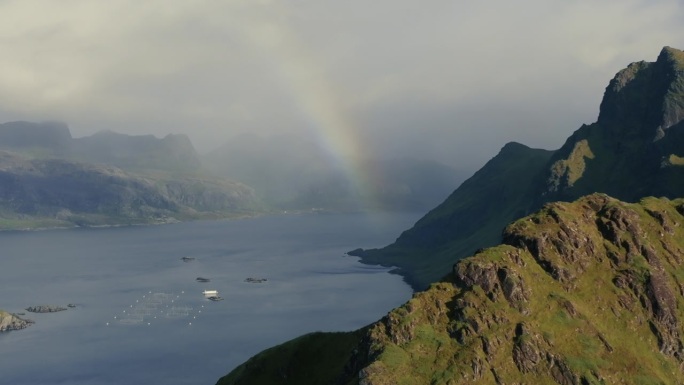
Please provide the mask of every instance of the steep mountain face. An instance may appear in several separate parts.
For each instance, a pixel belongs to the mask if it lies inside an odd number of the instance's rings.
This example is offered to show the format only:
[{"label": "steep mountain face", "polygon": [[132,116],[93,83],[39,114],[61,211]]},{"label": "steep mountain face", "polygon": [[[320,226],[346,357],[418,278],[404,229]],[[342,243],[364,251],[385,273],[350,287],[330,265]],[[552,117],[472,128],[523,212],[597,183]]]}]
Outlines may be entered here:
[{"label": "steep mountain face", "polygon": [[617,74],[607,87],[597,122],[581,128],[572,135],[555,155],[546,175],[546,185],[543,194],[545,200],[569,200],[596,191],[601,191],[624,200],[634,201],[644,196],[681,196],[684,191],[684,169],[679,161],[684,154],[684,52],[667,47],[661,51],[657,61],[653,63],[641,62],[631,64]]},{"label": "steep mountain face", "polygon": [[[605,383],[678,384],[684,382],[684,228],[684,199],[647,198],[636,204],[625,203],[601,194],[593,194],[572,203],[549,203],[536,213],[512,223],[504,230],[504,244],[484,250],[457,263],[447,279],[422,292],[375,324],[354,333],[313,335],[286,343],[254,357],[221,380],[218,384],[269,383],[385,385],[390,384],[601,384]],[[301,352],[311,351],[314,346],[346,346],[336,360],[300,360]],[[319,376],[316,382],[308,381],[306,373],[315,369]]]},{"label": "steep mountain face", "polygon": [[684,197],[684,57],[684,52],[665,46],[655,63],[640,62],[631,64],[615,76],[606,89],[597,122],[583,126],[570,136],[562,148],[554,152],[528,149],[512,153],[505,148],[469,180],[465,182],[445,201],[400,236],[394,244],[379,250],[356,250],[352,254],[360,256],[364,262],[396,266],[414,288],[421,290],[444,275],[444,267],[480,248],[497,244],[501,239],[501,231],[506,223],[541,207],[545,202],[570,201],[594,192],[603,192],[622,200],[634,202],[646,196]]},{"label": "steep mountain face", "polygon": [[427,210],[443,200],[462,180],[457,170],[440,163],[413,159],[370,159],[359,163],[360,167],[370,176],[363,189],[359,189],[343,168],[339,166],[323,148],[309,139],[292,135],[280,135],[269,137],[245,134],[234,138],[203,158],[203,163],[216,174],[232,179],[241,181],[255,188],[260,197],[273,206],[284,209],[300,209],[319,208],[348,210],[367,209],[392,209]]}]

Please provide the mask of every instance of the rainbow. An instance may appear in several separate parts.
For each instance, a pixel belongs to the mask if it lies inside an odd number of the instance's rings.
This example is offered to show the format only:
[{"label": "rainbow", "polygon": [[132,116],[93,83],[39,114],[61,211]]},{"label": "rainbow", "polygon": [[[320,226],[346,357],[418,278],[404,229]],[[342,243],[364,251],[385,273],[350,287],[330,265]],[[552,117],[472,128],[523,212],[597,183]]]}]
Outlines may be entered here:
[{"label": "rainbow", "polygon": [[307,121],[307,129],[311,137],[315,139],[330,157],[331,162],[343,170],[357,192],[370,202],[364,202],[373,207],[375,199],[371,186],[375,178],[373,170],[369,170],[367,165],[362,165],[361,161],[367,153],[360,138],[359,127],[342,108],[337,92],[313,54],[303,46],[290,27],[281,22],[277,23],[263,22],[244,26],[243,32],[251,45],[258,48],[274,66],[274,70]]}]

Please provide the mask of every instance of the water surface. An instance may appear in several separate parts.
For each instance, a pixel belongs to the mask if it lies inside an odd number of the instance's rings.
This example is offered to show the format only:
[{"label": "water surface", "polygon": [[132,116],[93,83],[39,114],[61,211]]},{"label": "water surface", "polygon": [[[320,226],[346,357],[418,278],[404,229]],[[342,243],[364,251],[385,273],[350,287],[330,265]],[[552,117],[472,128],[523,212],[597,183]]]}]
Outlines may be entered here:
[{"label": "water surface", "polygon": [[[41,314],[25,313],[37,323],[24,330],[0,334],[0,384],[210,384],[259,351],[307,332],[353,330],[374,321],[410,298],[411,290],[398,276],[389,274],[384,268],[360,264],[356,258],[344,256],[344,252],[359,247],[378,247],[388,244],[420,217],[418,213],[358,214],[318,214],[274,216],[228,221],[203,221],[160,226],[0,233],[0,281],[2,289],[0,308],[12,312],[20,312],[28,306],[46,304],[63,305],[73,303],[77,307],[59,313]],[[217,290],[224,301],[210,302],[201,293],[207,289]],[[246,277],[267,278],[265,283],[246,283]],[[209,283],[195,282],[197,277],[211,278]],[[188,262],[181,261],[182,256],[195,259]]]}]

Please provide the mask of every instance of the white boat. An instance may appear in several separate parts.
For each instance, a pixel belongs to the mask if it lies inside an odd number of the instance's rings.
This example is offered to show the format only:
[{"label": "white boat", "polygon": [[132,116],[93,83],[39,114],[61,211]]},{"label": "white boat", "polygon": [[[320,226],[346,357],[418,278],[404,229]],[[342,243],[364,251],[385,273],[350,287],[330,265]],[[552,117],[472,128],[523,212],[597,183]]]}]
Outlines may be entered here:
[{"label": "white boat", "polygon": [[218,296],[218,291],[216,290],[204,290],[202,293],[206,296]]}]

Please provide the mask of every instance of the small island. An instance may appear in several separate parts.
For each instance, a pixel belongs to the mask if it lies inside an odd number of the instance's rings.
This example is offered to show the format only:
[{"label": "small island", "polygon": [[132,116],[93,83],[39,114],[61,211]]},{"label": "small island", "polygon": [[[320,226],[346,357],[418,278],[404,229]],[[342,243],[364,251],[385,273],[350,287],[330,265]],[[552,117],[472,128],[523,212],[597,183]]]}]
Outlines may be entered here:
[{"label": "small island", "polygon": [[68,310],[66,309],[68,308],[59,306],[53,305],[40,305],[36,306],[31,306],[26,308],[27,311],[35,313],[49,313],[63,311]]},{"label": "small island", "polygon": [[257,278],[249,277],[245,279],[245,282],[252,283],[262,283],[267,282],[267,279],[265,278]]}]

